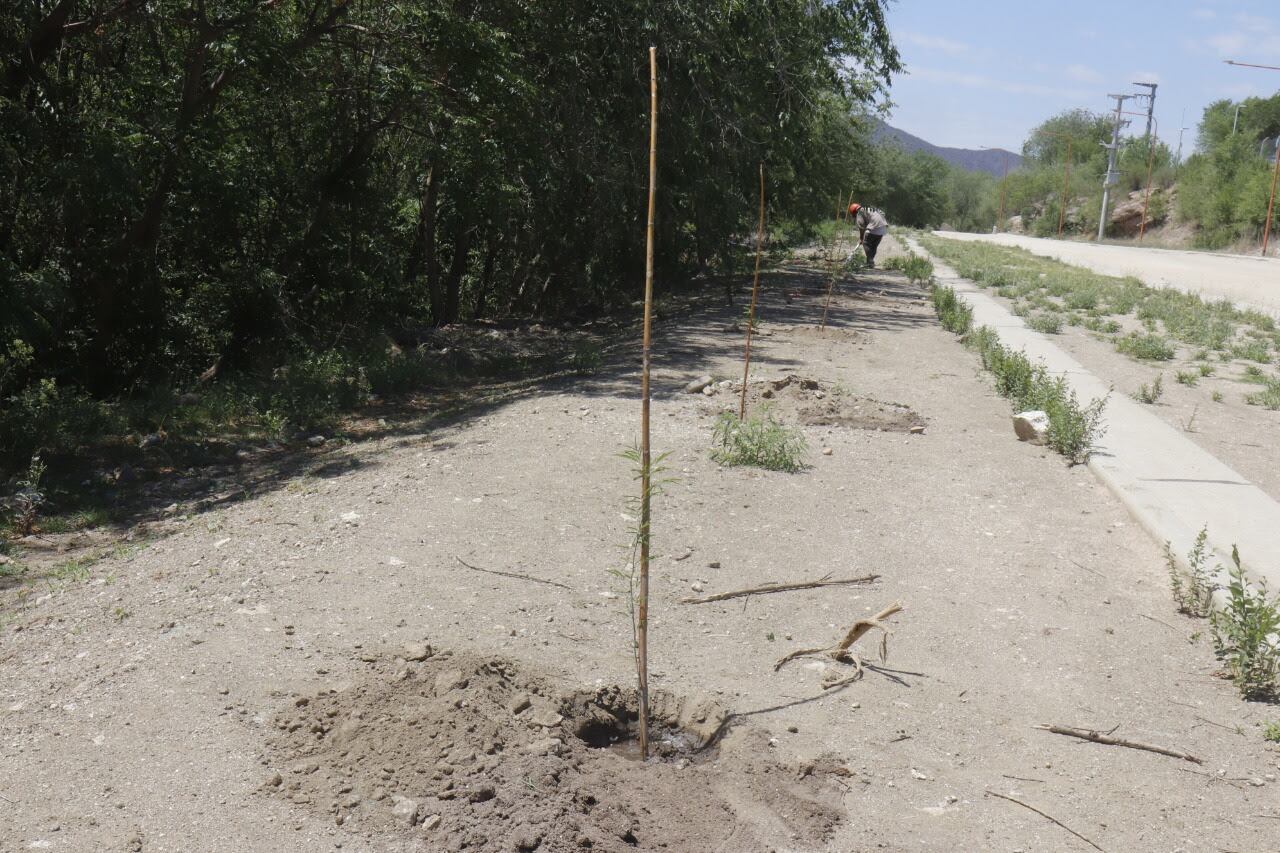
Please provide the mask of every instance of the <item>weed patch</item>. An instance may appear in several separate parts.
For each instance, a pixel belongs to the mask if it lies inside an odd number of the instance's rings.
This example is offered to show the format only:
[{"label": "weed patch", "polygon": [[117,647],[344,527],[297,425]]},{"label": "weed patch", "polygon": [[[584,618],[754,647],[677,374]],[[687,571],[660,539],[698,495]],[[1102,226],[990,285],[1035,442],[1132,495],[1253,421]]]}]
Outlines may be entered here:
[{"label": "weed patch", "polygon": [[1213,573],[1208,570],[1206,553],[1207,527],[1201,530],[1187,555],[1188,573],[1185,577],[1178,565],[1169,542],[1164,543],[1165,557],[1174,599],[1177,604],[1179,612],[1193,616],[1203,618],[1208,616],[1211,608],[1211,597],[1214,589]]},{"label": "weed patch", "polygon": [[1046,334],[1060,334],[1063,327],[1063,318],[1061,314],[1055,313],[1042,313],[1034,316],[1027,321],[1027,326],[1038,332]]},{"label": "weed patch", "polygon": [[1246,395],[1245,401],[1250,405],[1260,406],[1270,410],[1280,410],[1280,379],[1272,379],[1267,381],[1262,391]]},{"label": "weed patch", "polygon": [[744,420],[740,420],[733,412],[721,412],[716,424],[713,439],[715,446],[712,456],[718,463],[728,466],[749,466],[792,473],[805,469],[804,456],[807,449],[807,442],[799,431],[780,423],[766,406]]},{"label": "weed patch", "polygon": [[1144,404],[1153,405],[1163,396],[1163,374],[1157,376],[1153,382],[1149,385],[1145,383],[1141,385],[1137,391],[1133,394],[1134,399]]},{"label": "weed patch", "polygon": [[940,322],[943,327],[954,334],[965,336],[973,329],[972,310],[956,293],[952,288],[944,286],[934,286],[931,291],[931,298]]},{"label": "weed patch", "polygon": [[1140,335],[1135,333],[1121,338],[1116,344],[1116,349],[1120,352],[1140,360],[1151,360],[1166,361],[1174,358],[1176,351],[1165,338],[1155,334]]}]

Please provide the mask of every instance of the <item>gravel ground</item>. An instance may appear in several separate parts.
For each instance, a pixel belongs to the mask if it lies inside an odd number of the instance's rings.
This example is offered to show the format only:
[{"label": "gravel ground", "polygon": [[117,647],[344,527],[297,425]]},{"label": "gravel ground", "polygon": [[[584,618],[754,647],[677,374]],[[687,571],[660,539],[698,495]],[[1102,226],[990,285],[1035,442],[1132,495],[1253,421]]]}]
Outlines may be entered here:
[{"label": "gravel ground", "polygon": [[[562,721],[561,785],[590,783],[608,818],[582,824],[603,849],[736,850],[1091,850],[1085,842],[1003,794],[1041,810],[1108,851],[1276,850],[1278,753],[1260,735],[1275,708],[1242,702],[1219,676],[1202,623],[1174,614],[1160,552],[1087,471],[1013,439],[1008,411],[954,337],[937,327],[923,292],[888,272],[841,286],[828,334],[815,333],[824,281],[796,264],[766,277],[753,377],[811,377],[820,392],[907,409],[925,432],[882,431],[858,420],[804,425],[810,469],[794,475],[718,467],[708,456],[714,416],[736,398],[683,392],[690,379],[740,377],[740,334],[726,331],[741,311],[706,301],[659,324],[655,350],[654,444],[676,479],[655,505],[652,684],[666,694],[723,708],[730,721],[712,762],[630,768],[628,777],[674,792],[667,800],[606,783]],[[523,713],[568,713],[575,697],[632,683],[627,616],[611,569],[625,561],[631,472],[619,455],[638,435],[634,345],[625,341],[594,375],[510,390],[429,431],[404,420],[346,448],[320,450],[295,475],[259,484],[252,496],[171,523],[168,536],[93,564],[87,576],[5,593],[0,669],[0,849],[85,851],[566,850],[572,836],[511,834],[448,800],[427,799],[442,741],[470,744],[468,726],[521,746],[533,738],[524,721],[491,729],[508,687],[477,681],[476,708],[440,674],[440,654],[468,661],[463,673],[503,673],[550,702]],[[888,660],[841,689],[823,690],[824,676],[850,674],[849,666],[812,659],[773,668],[792,649],[832,644],[851,624],[897,600]],[[497,795],[471,804],[521,815],[533,799],[570,803],[537,791],[556,767],[530,764],[527,795],[503,758],[480,747],[471,785],[491,774]],[[785,581],[879,573],[877,584],[775,594],[704,605],[679,604],[679,598]],[[1204,765],[1037,731],[1035,724],[1080,725],[1195,753]],[[366,754],[327,745],[350,719],[376,733]],[[415,718],[436,733],[420,760],[393,752]],[[376,777],[417,798],[412,823],[399,799],[366,789]],[[708,794],[682,805],[675,774],[691,771]],[[350,793],[302,782],[314,772],[329,780],[351,773]],[[282,736],[293,723],[318,727],[313,743]],[[799,407],[778,407],[778,417],[802,419]],[[876,661],[872,638],[860,643],[865,660]]]}]

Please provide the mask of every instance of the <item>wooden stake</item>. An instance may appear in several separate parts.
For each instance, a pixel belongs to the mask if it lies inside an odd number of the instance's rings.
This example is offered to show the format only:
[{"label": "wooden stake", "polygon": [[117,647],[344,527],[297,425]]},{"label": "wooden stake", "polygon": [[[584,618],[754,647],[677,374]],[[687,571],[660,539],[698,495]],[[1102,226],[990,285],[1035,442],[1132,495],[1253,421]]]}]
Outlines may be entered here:
[{"label": "wooden stake", "polygon": [[758,296],[760,271],[765,222],[765,186],[764,165],[761,161],[759,169],[760,182],[759,201],[759,223],[757,235],[757,246],[752,296],[748,315],[744,356],[744,374],[740,405],[739,418],[740,422],[745,420],[746,404],[750,361],[751,343]]},{"label": "wooden stake", "polygon": [[641,495],[640,521],[639,588],[637,599],[636,651],[639,695],[639,743],[642,761],[648,757],[648,702],[647,655],[651,498],[650,395],[651,336],[654,260],[654,236],[657,146],[657,74],[656,47],[649,48],[651,108],[649,166],[649,186],[646,243],[646,262],[642,354]]},{"label": "wooden stake", "polygon": [[879,579],[880,575],[872,574],[861,577],[835,580],[823,579],[814,581],[780,584],[776,583],[703,597],[691,597],[682,599],[681,604],[703,604],[756,595],[803,590],[840,585],[870,584]]},{"label": "wooden stake", "polygon": [[842,236],[842,226],[847,220],[847,207],[852,203],[853,191],[851,190],[848,197],[848,201],[844,207],[837,209],[836,230],[833,240],[833,267],[828,286],[822,319],[820,326],[820,331],[825,329],[830,304],[832,300],[834,286],[839,270],[838,250]]}]

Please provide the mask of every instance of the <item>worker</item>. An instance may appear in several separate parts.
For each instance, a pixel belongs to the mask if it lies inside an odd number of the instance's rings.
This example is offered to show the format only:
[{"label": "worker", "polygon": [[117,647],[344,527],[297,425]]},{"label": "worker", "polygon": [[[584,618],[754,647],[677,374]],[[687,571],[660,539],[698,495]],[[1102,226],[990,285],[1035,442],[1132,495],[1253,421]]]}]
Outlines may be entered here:
[{"label": "worker", "polygon": [[879,244],[888,231],[888,223],[885,214],[879,208],[852,203],[847,210],[856,222],[859,232],[859,244],[863,247],[868,267],[875,268],[874,263]]}]

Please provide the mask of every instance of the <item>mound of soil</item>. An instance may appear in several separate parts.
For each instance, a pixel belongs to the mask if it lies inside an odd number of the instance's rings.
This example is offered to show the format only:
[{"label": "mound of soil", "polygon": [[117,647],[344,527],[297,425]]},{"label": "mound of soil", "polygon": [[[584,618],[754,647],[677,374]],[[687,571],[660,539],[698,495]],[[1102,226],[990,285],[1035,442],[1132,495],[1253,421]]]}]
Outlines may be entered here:
[{"label": "mound of soil", "polygon": [[729,715],[710,700],[687,700],[657,692],[653,697],[651,736],[655,757],[641,763],[634,741],[635,692],[611,686],[590,692],[560,693],[548,681],[524,674],[514,662],[432,652],[417,646],[391,664],[380,666],[367,682],[303,697],[277,716],[270,749],[278,769],[267,782],[267,789],[305,807],[328,813],[347,831],[384,841],[399,838],[408,849],[452,851],[675,850],[696,848],[753,851],[821,845],[845,817],[831,776],[848,774],[833,761],[794,770],[773,762],[763,733],[735,732],[733,750],[715,743]]},{"label": "mound of soil", "polygon": [[[792,375],[777,379],[752,381],[748,391],[748,400],[752,409],[765,404],[782,420],[791,420],[808,426],[838,426],[875,431],[909,433],[923,431],[927,421],[925,417],[904,405],[881,401],[853,394],[840,387],[833,388],[815,379]],[[735,384],[738,390],[722,385],[711,385],[712,394],[731,394],[735,399],[741,388],[741,382]]]}]

